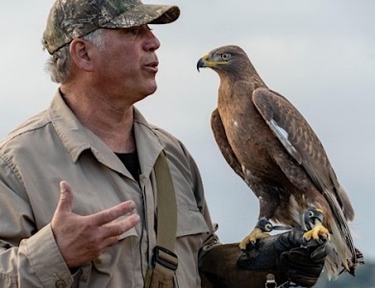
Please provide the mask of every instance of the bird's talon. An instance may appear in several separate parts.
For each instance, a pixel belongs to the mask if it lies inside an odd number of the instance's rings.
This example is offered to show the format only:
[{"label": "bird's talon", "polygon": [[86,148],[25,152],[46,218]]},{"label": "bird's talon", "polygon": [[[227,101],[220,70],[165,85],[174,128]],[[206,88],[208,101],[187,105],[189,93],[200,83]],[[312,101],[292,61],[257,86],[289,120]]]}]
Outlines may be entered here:
[{"label": "bird's talon", "polygon": [[263,232],[261,229],[256,227],[257,228],[254,228],[252,232],[248,235],[240,242],[239,246],[241,250],[246,250],[247,246],[250,244],[252,248],[254,248],[258,239],[265,238],[270,236],[270,234],[268,233]]},{"label": "bird's talon", "polygon": [[303,238],[307,240],[308,241],[312,239],[317,240],[321,238],[328,240],[330,239],[330,237],[328,229],[321,224],[316,224],[312,229],[304,233]]},{"label": "bird's talon", "polygon": [[241,241],[239,245],[239,248],[244,251],[246,250],[247,246],[248,243],[250,242],[247,238],[247,237]]}]

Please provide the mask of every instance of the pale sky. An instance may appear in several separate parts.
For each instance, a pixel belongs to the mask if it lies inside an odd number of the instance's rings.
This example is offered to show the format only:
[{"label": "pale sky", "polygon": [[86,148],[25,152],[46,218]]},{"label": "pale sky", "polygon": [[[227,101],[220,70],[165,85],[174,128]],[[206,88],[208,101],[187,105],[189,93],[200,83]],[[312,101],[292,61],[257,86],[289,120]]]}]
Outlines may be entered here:
[{"label": "pale sky", "polygon": [[[351,199],[357,215],[352,225],[355,243],[368,259],[375,259],[375,250],[373,246],[374,220],[373,211],[375,179],[373,164],[375,160],[374,102],[375,86],[375,27],[373,20],[375,0],[247,0],[184,0],[153,2],[149,0],[145,3],[172,3],[180,6],[182,13],[178,21],[169,25],[151,26],[163,44],[158,52],[160,63],[158,78],[159,89],[156,93],[137,105],[149,121],[171,132],[183,141],[195,158],[200,168],[206,190],[206,196],[213,219],[220,227],[218,233],[224,243],[238,241],[253,228],[258,216],[258,201],[249,189],[224,161],[214,141],[209,122],[211,112],[215,108],[219,79],[215,73],[206,69],[196,72],[196,63],[200,57],[216,47],[229,44],[239,45],[246,51],[261,76],[270,88],[284,95],[299,109],[317,133],[326,149],[338,177]],[[41,37],[52,0],[0,0],[0,80],[2,92],[0,98],[0,134],[1,138],[27,118],[48,107],[57,86],[51,82],[44,68],[48,55],[41,47]]]}]

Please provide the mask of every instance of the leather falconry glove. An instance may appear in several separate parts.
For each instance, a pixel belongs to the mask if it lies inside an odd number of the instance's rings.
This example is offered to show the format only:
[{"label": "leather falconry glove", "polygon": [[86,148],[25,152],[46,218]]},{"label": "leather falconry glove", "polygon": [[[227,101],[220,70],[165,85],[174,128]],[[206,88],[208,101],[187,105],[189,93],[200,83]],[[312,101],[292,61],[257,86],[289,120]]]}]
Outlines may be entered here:
[{"label": "leather falconry glove", "polygon": [[264,288],[268,274],[274,274],[277,286],[288,282],[294,283],[303,287],[311,287],[317,282],[324,265],[325,258],[331,249],[328,242],[324,240],[311,240],[306,243],[303,237],[304,231],[296,228],[287,232],[258,240],[254,247],[248,245],[246,251],[241,251],[237,243],[219,245],[213,248],[204,255],[200,263],[200,271],[203,288],[240,288],[245,287],[260,288]]}]

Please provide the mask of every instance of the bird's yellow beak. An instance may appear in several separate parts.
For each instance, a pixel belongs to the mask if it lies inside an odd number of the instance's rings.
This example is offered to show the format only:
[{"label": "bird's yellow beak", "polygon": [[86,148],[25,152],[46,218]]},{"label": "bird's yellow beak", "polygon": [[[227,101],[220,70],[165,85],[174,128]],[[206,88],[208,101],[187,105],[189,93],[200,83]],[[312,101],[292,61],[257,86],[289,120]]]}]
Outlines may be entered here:
[{"label": "bird's yellow beak", "polygon": [[211,68],[215,67],[219,65],[224,65],[228,63],[224,61],[219,61],[211,60],[209,54],[205,55],[200,59],[199,60],[197,64],[197,69],[199,73],[200,70],[198,69],[203,68]]}]

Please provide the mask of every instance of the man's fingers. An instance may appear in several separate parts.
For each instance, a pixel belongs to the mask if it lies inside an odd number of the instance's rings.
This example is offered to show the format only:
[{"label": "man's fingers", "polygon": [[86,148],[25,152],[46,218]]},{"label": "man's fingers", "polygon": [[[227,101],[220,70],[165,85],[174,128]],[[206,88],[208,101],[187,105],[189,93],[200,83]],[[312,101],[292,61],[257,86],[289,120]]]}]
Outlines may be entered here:
[{"label": "man's fingers", "polygon": [[138,214],[133,214],[123,221],[122,220],[121,229],[124,231],[121,234],[137,225],[139,223],[140,219],[140,218]]},{"label": "man's fingers", "polygon": [[73,197],[72,190],[69,184],[65,181],[61,181],[60,184],[60,198],[56,209],[56,213],[59,212],[71,212],[72,210]]},{"label": "man's fingers", "polygon": [[135,208],[135,204],[134,202],[130,200],[130,201],[123,202],[117,205],[97,213],[89,216],[96,225],[101,226],[109,223],[115,220],[121,216],[123,216],[127,214],[128,213],[133,212]]},{"label": "man's fingers", "polygon": [[105,226],[107,231],[106,230],[107,237],[111,237],[116,236],[117,240],[120,235],[129,230],[137,225],[140,219],[139,215],[137,214],[133,214],[131,215],[125,219],[120,221],[111,223]]},{"label": "man's fingers", "polygon": [[329,242],[327,242],[323,244],[315,249],[311,254],[311,259],[316,262],[324,262],[325,257],[332,252],[332,248],[333,249]]}]

